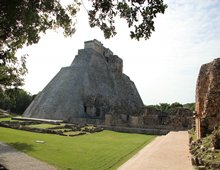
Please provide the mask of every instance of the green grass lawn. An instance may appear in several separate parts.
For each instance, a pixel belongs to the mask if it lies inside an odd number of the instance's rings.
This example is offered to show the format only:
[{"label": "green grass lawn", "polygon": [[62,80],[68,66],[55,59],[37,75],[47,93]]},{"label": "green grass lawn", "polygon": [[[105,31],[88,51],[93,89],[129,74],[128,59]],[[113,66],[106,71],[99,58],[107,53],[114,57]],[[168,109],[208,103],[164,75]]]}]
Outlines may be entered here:
[{"label": "green grass lawn", "polygon": [[[29,155],[46,162],[59,168],[60,169],[67,169],[82,170],[93,169],[91,170],[115,169],[127,160],[133,155],[140,149],[153,140],[155,136],[136,134],[132,134],[115,132],[106,130],[102,132],[91,134],[74,137],[61,136],[49,134],[43,134],[11,129],[7,128],[0,127],[0,141],[4,142],[28,154]],[[36,140],[41,140],[46,142],[44,143],[36,143]]]},{"label": "green grass lawn", "polygon": [[68,135],[75,135],[80,133],[80,131],[69,131],[71,132],[66,132],[63,134]]},{"label": "green grass lawn", "polygon": [[24,122],[20,120],[12,120],[11,117],[6,117],[8,118],[0,118],[0,123],[1,121],[5,121],[18,122]]},{"label": "green grass lawn", "polygon": [[0,118],[0,121],[12,121],[10,117],[6,118]]}]

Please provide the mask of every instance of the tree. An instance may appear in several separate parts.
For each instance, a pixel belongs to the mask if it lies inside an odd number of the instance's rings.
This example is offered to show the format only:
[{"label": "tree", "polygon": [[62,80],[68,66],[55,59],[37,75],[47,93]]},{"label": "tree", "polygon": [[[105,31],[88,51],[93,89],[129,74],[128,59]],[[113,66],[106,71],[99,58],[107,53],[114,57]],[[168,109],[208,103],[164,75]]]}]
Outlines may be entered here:
[{"label": "tree", "polygon": [[159,109],[161,112],[165,112],[168,113],[170,109],[170,104],[166,103],[160,103],[159,107],[161,108]]},{"label": "tree", "polygon": [[188,109],[192,111],[195,111],[195,103],[187,103],[183,105],[183,107]]},{"label": "tree", "polygon": [[170,111],[171,105],[167,103],[161,103],[158,105],[149,105],[145,107],[149,108],[153,108],[159,110],[159,111],[168,113]]},{"label": "tree", "polygon": [[[76,0],[71,4],[65,7],[61,5],[60,0],[0,0],[0,86],[20,86],[23,82],[23,77],[27,72],[25,61],[25,55],[20,59],[15,55],[18,49],[24,47],[22,46],[38,43],[41,33],[45,33],[49,29],[63,28],[63,32],[65,36],[71,36],[75,31],[75,25],[74,18],[80,7],[80,3]],[[155,30],[154,25],[154,19],[158,13],[164,13],[167,6],[163,2],[163,0],[88,0],[92,2],[92,9],[88,12],[89,22],[91,27],[97,26],[103,31],[105,38],[110,38],[116,34],[116,30],[114,25],[116,16],[126,20],[129,28],[131,28],[130,37],[138,40],[142,38],[148,39],[153,31]]]},{"label": "tree", "polygon": [[6,110],[10,108],[11,104],[11,100],[10,99],[1,88],[0,91],[0,108]]},{"label": "tree", "polygon": [[33,96],[24,90],[22,89],[16,88],[12,88],[14,89],[8,89],[0,92],[0,108],[7,110],[9,110],[13,112],[13,113],[22,114],[29,105],[33,99]]},{"label": "tree", "polygon": [[64,30],[64,35],[69,36],[75,31],[74,27],[74,23],[70,17],[75,15],[77,11],[77,7],[73,6],[76,4],[69,5],[66,10],[62,7],[59,1],[55,0],[1,0],[0,3],[0,85],[5,86],[14,86],[16,87],[22,85],[23,81],[23,77],[27,71],[25,63],[25,55],[19,60],[15,55],[18,49],[23,47],[25,45],[30,45],[38,42],[40,38],[40,32],[46,33],[44,32],[49,29],[54,29],[61,26]]},{"label": "tree", "polygon": [[175,109],[176,108],[182,108],[183,106],[183,105],[177,102],[175,102],[171,104],[170,107]]},{"label": "tree", "polygon": [[32,96],[24,90],[22,89],[17,89],[17,94],[15,100],[15,105],[16,103],[14,110],[11,110],[18,114],[23,114],[23,113],[30,104],[32,101]]},{"label": "tree", "polygon": [[115,22],[115,17],[118,16],[121,18],[126,20],[129,28],[131,28],[130,37],[138,40],[142,38],[148,39],[151,35],[152,31],[155,31],[154,24],[154,19],[158,13],[164,13],[167,6],[163,2],[163,0],[120,0],[122,1],[116,0],[95,0],[97,1],[92,1],[92,5],[93,9],[89,11],[89,22],[91,27],[99,27],[103,31],[105,38],[109,38],[117,33],[116,32],[114,24]]}]

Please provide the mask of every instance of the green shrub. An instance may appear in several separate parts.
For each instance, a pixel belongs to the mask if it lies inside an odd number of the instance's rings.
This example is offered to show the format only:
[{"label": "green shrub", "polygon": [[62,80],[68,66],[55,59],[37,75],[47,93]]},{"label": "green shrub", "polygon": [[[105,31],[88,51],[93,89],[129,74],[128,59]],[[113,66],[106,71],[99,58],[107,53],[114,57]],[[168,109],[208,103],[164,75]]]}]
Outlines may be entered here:
[{"label": "green shrub", "polygon": [[220,126],[219,126],[216,128],[215,129],[213,132],[212,139],[212,143],[215,149],[220,149]]}]

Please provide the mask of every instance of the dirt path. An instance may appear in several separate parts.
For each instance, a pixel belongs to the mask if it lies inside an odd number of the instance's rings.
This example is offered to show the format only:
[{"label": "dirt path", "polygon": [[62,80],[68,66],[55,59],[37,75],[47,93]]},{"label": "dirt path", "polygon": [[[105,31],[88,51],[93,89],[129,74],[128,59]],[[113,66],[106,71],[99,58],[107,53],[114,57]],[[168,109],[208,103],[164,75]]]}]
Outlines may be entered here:
[{"label": "dirt path", "polygon": [[52,166],[40,161],[25,154],[16,150],[13,148],[5,144],[0,142],[0,163],[8,169],[11,170],[56,170],[56,168]]},{"label": "dirt path", "polygon": [[194,169],[192,165],[191,164],[191,159],[189,151],[188,142],[188,132],[186,131],[181,131],[177,132],[171,132],[165,136],[161,136],[156,138],[155,140],[145,147],[133,157],[120,167],[119,166],[118,170],[192,170]]}]

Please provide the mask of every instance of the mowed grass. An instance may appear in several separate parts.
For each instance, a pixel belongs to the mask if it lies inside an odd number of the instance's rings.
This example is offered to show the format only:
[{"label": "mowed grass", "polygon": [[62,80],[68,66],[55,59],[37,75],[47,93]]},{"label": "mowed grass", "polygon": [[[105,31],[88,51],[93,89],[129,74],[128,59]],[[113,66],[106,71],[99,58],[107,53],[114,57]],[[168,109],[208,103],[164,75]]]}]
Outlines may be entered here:
[{"label": "mowed grass", "polygon": [[12,121],[10,117],[6,118],[0,118],[0,121]]},{"label": "mowed grass", "polygon": [[[0,141],[4,142],[28,154],[29,155],[46,162],[59,168],[60,169],[64,169],[85,170],[90,169],[92,170],[115,169],[127,160],[139,150],[147,144],[151,142],[155,137],[150,135],[132,134],[115,132],[106,130],[102,132],[91,134],[74,137],[61,136],[49,134],[45,134],[35,133],[12,129],[0,127]],[[36,143],[36,140],[41,140],[46,142],[44,143]]]}]

